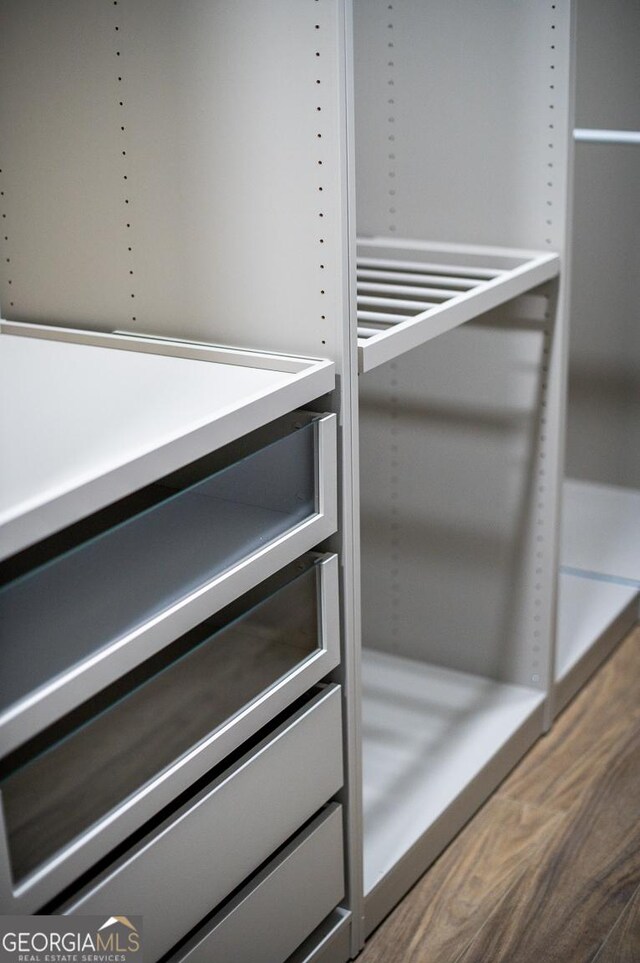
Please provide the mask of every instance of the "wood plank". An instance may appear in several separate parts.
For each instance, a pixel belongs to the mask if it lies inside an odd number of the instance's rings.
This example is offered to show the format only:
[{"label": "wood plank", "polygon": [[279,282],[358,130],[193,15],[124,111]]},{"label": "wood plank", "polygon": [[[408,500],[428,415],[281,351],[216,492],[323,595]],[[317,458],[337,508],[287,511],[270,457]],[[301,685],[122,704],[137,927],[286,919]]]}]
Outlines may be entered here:
[{"label": "wood plank", "polygon": [[592,963],[637,963],[640,959],[640,885],[618,919],[612,930]]},{"label": "wood plank", "polygon": [[541,959],[548,963],[590,963],[620,914],[620,907],[630,900],[638,884],[638,851],[640,847],[640,821],[637,816],[640,796],[640,722],[636,722],[614,756],[610,756],[606,770],[601,771],[570,817],[565,820],[536,867],[521,875],[495,910],[489,915],[483,928],[460,958],[460,963],[540,963]]},{"label": "wood plank", "polygon": [[366,945],[358,963],[389,963],[389,959],[420,963],[453,963],[477,933],[488,914],[539,851],[545,839],[564,817],[536,807],[505,799],[493,798],[444,853],[431,870],[416,885],[409,898],[401,903]]},{"label": "wood plank", "polygon": [[597,774],[605,772],[618,751],[621,741],[625,739],[631,725],[640,720],[640,705],[637,667],[640,654],[640,628],[636,628],[619,647],[614,658],[606,662],[588,687],[584,689],[558,718],[551,732],[537,743],[498,791],[500,796],[547,807],[557,811],[567,811],[579,802]]}]

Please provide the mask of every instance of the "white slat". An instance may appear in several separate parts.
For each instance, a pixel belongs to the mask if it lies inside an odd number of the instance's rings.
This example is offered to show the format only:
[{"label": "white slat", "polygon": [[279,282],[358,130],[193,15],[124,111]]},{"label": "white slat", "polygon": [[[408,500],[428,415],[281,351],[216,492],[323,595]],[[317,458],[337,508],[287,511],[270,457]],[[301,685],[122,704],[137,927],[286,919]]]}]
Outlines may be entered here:
[{"label": "white slat", "polygon": [[408,271],[425,272],[451,274],[464,278],[473,278],[492,279],[501,275],[506,272],[500,270],[478,267],[467,267],[458,265],[389,259],[360,257],[356,260],[359,266],[366,267]]},{"label": "white slat", "polygon": [[389,284],[406,283],[413,285],[423,285],[435,284],[440,287],[467,290],[481,284],[484,280],[466,278],[444,275],[407,273],[398,271],[369,269],[357,267],[357,280],[382,281]]},{"label": "white slat", "polygon": [[435,302],[408,300],[392,297],[377,297],[358,294],[357,299],[358,305],[386,308],[392,311],[396,310],[400,313],[405,313],[410,310],[416,314],[435,306]]},{"label": "white slat", "polygon": [[375,294],[391,296],[413,296],[417,298],[426,296],[446,300],[456,296],[457,292],[435,287],[420,287],[396,284],[392,283],[375,283],[363,281],[358,281],[357,286],[358,293],[369,294]]},{"label": "white slat", "polygon": [[376,312],[364,310],[357,310],[357,320],[381,323],[392,325],[403,323],[411,319],[404,315],[400,315],[382,312]]}]

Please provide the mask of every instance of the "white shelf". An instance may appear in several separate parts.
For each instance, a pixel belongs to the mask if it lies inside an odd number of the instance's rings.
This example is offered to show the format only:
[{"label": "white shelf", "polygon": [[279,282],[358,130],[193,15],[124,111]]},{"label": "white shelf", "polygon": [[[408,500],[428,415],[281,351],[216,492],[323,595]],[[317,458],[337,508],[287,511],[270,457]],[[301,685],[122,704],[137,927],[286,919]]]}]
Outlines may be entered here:
[{"label": "white shelf", "polygon": [[[445,835],[435,843],[438,851],[450,840],[438,825],[473,781],[481,776],[529,721],[533,723],[527,737],[529,744],[541,733],[541,719],[535,716],[545,700],[542,692],[370,650],[363,652],[363,767],[365,847],[364,854],[365,893],[369,895],[430,830]],[[468,810],[451,818],[462,825],[493,786],[487,787],[477,799],[467,799]],[[503,756],[503,766],[494,766],[487,778],[499,781],[516,761]]]},{"label": "white shelf", "polygon": [[560,711],[630,629],[637,619],[640,592],[638,588],[593,578],[561,573],[559,580],[558,619],[556,646],[556,711]]},{"label": "white shelf", "polygon": [[4,464],[0,481],[0,559],[8,556],[195,459],[333,389],[335,381],[333,362],[291,358],[186,343],[69,330],[3,322],[0,340],[0,446]]},{"label": "white shelf", "polygon": [[366,372],[532,289],[556,276],[559,271],[559,258],[557,254],[509,249],[433,243],[383,238],[362,238],[358,244],[357,267],[357,310],[359,370]]},{"label": "white shelf", "polygon": [[640,586],[640,491],[568,479],[564,482],[563,499],[563,517],[561,551],[561,566],[570,573],[589,573],[604,576],[633,585]]}]

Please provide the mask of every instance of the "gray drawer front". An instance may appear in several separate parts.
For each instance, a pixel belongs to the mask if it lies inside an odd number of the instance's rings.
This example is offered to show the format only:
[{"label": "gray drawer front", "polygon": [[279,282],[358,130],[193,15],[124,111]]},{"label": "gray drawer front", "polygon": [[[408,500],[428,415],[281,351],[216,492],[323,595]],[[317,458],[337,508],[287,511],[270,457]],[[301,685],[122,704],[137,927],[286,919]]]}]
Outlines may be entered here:
[{"label": "gray drawer front", "polygon": [[144,916],[145,960],[156,961],[263,862],[339,789],[343,781],[340,688],[334,685],[324,689],[273,734],[139,844],[61,910],[65,914],[111,914],[114,906],[129,914]]},{"label": "gray drawer front", "polygon": [[200,933],[172,959],[172,963],[257,963],[282,963],[330,913],[344,896],[344,879],[341,806],[333,803],[302,833]]}]

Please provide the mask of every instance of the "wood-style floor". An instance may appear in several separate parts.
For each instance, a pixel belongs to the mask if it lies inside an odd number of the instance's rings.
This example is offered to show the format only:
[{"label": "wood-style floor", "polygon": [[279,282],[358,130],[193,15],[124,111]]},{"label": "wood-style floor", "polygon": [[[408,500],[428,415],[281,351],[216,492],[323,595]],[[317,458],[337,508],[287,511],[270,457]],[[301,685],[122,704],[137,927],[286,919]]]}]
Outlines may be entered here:
[{"label": "wood-style floor", "polygon": [[635,629],[557,720],[550,734],[539,741],[451,845],[368,941],[357,963],[640,963],[640,626]]}]

